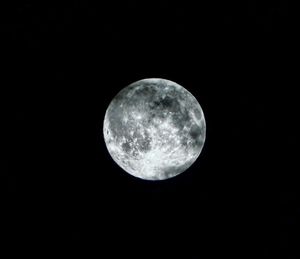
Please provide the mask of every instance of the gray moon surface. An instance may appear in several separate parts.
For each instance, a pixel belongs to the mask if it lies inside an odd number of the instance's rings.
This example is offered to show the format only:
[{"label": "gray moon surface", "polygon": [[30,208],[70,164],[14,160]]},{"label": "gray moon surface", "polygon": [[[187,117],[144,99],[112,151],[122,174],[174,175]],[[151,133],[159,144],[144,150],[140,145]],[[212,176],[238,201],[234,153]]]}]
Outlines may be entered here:
[{"label": "gray moon surface", "polygon": [[176,83],[169,80],[157,78],[150,78],[137,81],[124,88],[113,98],[106,111],[103,126],[103,131],[105,143],[109,153],[115,162],[124,170],[128,173],[136,177],[147,180],[162,180],[174,177],[188,169],[194,163],[201,153],[205,141],[206,133],[206,124],[202,108],[196,99],[188,90]]}]

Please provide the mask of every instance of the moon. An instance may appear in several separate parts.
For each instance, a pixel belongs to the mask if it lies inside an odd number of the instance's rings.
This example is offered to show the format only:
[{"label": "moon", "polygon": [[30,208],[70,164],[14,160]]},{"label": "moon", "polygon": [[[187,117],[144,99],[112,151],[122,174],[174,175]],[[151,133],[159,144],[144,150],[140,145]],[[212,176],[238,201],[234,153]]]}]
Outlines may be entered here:
[{"label": "moon", "polygon": [[177,176],[188,169],[196,160],[199,156],[204,145],[206,134],[206,124],[202,108],[196,99],[190,92],[180,85],[169,80],[157,78],[150,78],[137,81],[124,88],[113,98],[106,111],[103,126],[103,131],[105,143],[108,151],[114,161],[124,170],[132,176],[146,180],[163,180]]}]

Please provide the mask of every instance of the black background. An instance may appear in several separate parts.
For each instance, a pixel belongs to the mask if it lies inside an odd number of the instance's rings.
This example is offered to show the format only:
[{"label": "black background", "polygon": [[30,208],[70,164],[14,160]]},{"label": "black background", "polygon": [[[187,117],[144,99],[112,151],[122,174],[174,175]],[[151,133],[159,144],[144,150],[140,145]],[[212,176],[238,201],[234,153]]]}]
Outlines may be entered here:
[{"label": "black background", "polygon": [[[5,191],[8,234],[6,238],[13,245],[10,251],[36,255],[53,254],[96,256],[103,258],[125,257],[186,258],[214,258],[218,256],[273,258],[276,254],[283,258],[296,258],[297,224],[299,213],[298,196],[295,172],[289,161],[295,156],[290,147],[294,143],[295,133],[288,128],[294,102],[289,87],[296,87],[291,78],[293,71],[295,36],[292,8],[287,1],[251,1],[194,3],[167,1],[131,1],[115,2],[70,1],[62,3],[21,1],[2,8],[4,18],[1,27],[4,45],[3,50],[4,57],[3,84],[11,91],[12,100],[8,106],[11,115],[9,135],[8,159],[3,159],[1,188]],[[207,125],[207,139],[201,155],[191,168],[177,177],[166,181],[154,182],[143,181],[128,175],[113,162],[106,149],[102,135],[102,124],[106,108],[114,96],[124,87],[137,80],[150,77],[164,78],[177,82],[193,93],[203,108]]]}]

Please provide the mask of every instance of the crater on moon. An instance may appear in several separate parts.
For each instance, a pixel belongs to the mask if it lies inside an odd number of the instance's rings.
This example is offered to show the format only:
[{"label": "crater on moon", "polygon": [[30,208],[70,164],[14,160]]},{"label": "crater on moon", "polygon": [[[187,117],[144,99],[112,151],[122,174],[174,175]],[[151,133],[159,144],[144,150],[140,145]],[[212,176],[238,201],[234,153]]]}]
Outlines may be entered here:
[{"label": "crater on moon", "polygon": [[115,162],[128,173],[136,177],[148,180],[161,180],[173,177],[183,172],[193,164],[200,154],[205,141],[206,131],[206,127],[204,115],[201,107],[196,99],[191,93],[181,86],[174,82],[164,79],[153,79],[145,79],[135,82],[121,90],[110,103],[105,115],[103,128],[104,138],[108,151]]}]

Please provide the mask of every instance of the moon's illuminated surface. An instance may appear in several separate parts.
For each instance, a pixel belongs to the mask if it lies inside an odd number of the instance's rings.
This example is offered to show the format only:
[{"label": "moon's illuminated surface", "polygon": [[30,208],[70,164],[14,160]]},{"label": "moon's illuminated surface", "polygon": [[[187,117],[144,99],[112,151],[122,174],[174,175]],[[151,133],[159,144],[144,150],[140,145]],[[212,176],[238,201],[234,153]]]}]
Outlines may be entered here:
[{"label": "moon's illuminated surface", "polygon": [[205,141],[206,131],[206,125],[204,115],[201,107],[196,99],[191,93],[181,86],[174,82],[163,79],[151,78],[153,79],[146,79],[135,82],[121,90],[111,102],[105,114],[103,132],[106,145],[111,156],[116,163],[127,172],[136,177],[148,180],[161,180],[173,177],[183,172],[193,164],[200,154]]}]

